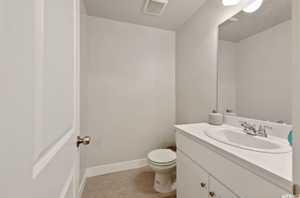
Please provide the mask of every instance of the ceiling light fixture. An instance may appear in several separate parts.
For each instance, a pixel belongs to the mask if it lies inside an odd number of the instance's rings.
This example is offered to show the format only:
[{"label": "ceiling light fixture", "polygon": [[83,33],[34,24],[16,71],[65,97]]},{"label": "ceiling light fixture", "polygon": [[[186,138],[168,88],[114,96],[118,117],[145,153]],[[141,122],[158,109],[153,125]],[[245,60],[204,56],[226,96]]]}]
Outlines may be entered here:
[{"label": "ceiling light fixture", "polygon": [[240,3],[240,0],[222,0],[223,5],[226,6],[232,6],[236,5]]},{"label": "ceiling light fixture", "polygon": [[263,0],[253,0],[251,1],[250,1],[248,5],[243,9],[243,11],[248,13],[252,13],[256,11],[260,8],[263,3]]}]

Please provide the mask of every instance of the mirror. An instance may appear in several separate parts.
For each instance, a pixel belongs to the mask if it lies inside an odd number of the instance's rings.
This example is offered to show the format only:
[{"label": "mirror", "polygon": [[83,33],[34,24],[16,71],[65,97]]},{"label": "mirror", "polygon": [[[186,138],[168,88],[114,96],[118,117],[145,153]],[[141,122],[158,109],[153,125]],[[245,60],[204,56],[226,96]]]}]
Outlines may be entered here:
[{"label": "mirror", "polygon": [[292,54],[291,35],[291,0],[265,0],[260,9],[253,13],[246,13],[242,11],[219,26],[218,61],[218,80],[217,107],[218,111],[230,115],[235,115],[259,120],[263,120],[277,122],[291,123],[292,114],[291,109],[292,104],[291,97],[292,92],[291,85]]}]

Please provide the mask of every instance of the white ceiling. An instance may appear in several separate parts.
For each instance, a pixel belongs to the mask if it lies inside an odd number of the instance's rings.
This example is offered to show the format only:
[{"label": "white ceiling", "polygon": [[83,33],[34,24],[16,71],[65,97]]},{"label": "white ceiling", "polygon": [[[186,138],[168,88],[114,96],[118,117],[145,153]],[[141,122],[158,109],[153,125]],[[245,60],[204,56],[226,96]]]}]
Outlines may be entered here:
[{"label": "white ceiling", "polygon": [[257,11],[253,13],[249,14],[242,11],[232,18],[238,18],[240,21],[233,22],[229,20],[220,25],[220,33],[219,35],[221,40],[231,41],[234,42],[238,42],[251,36],[268,29],[277,25],[283,22],[291,19],[292,5],[292,0],[264,0],[264,3],[261,8]]},{"label": "white ceiling", "polygon": [[142,25],[155,27],[169,30],[173,30],[177,29],[180,25],[184,24],[186,20],[194,14],[203,4],[207,0],[170,0],[164,12],[161,16],[157,16],[145,15],[143,11],[145,0],[84,0],[87,8],[88,15],[92,16],[101,17],[107,18],[115,20],[133,23]]}]

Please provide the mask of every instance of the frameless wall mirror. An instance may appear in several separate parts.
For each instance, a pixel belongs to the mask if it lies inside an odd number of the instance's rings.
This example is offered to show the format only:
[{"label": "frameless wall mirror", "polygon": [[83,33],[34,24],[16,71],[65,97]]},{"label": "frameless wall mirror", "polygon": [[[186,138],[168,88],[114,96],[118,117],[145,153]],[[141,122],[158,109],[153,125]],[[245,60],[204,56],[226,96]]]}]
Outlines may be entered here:
[{"label": "frameless wall mirror", "polygon": [[241,12],[229,19],[219,26],[218,73],[218,102],[217,106],[219,112],[231,112],[230,115],[234,115],[261,120],[265,120],[277,122],[291,123],[291,119],[292,115],[291,110],[291,91],[292,48],[291,41],[291,15],[292,9],[291,0],[265,0],[260,9],[253,13]]}]

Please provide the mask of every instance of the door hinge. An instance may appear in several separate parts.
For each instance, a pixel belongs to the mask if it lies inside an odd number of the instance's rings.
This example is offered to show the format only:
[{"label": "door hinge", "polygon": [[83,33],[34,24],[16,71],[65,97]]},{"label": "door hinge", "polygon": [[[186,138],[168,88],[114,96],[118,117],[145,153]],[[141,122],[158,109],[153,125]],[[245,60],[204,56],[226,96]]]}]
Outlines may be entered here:
[{"label": "door hinge", "polygon": [[300,195],[300,185],[296,184],[294,184],[293,187],[293,195],[297,197],[299,197]]}]

